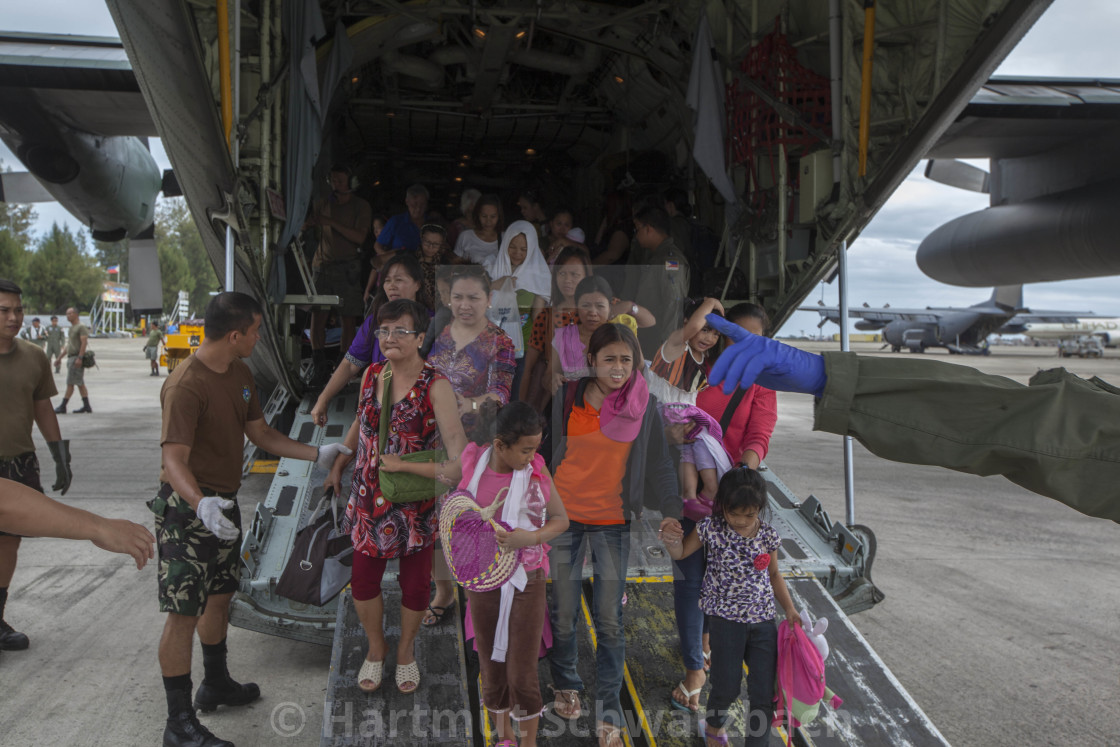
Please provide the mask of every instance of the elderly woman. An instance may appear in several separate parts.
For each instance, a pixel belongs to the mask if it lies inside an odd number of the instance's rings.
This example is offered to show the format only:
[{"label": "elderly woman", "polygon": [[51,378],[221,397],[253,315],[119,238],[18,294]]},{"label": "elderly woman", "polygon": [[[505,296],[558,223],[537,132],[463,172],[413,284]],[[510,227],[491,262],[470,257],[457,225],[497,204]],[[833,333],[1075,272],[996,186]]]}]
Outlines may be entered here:
[{"label": "elderly woman", "polygon": [[[500,327],[487,320],[486,312],[490,301],[491,291],[489,276],[479,268],[464,267],[457,270],[451,277],[450,302],[452,321],[439,334],[432,346],[427,359],[430,365],[449,380],[454,391],[465,430],[469,435],[474,430],[481,404],[490,399],[503,406],[510,401],[515,368],[514,343]],[[436,557],[436,593],[424,621],[424,625],[434,625],[440,622],[454,603],[454,585],[441,554]]]},{"label": "elderly woman", "polygon": [[[413,256],[402,252],[394,255],[385,263],[380,272],[381,291],[374,297],[371,314],[363,323],[345,355],[318,398],[311,412],[313,421],[321,427],[327,424],[327,410],[332,399],[345,387],[348,382],[370,364],[386,360],[381,352],[376,334],[377,326],[377,315],[380,307],[392,301],[406,299],[418,302],[428,311],[434,308],[433,302],[424,285],[424,274],[421,263]],[[427,328],[428,322],[424,320],[423,327]]]},{"label": "elderly woman", "polygon": [[[459,457],[466,441],[450,384],[419,356],[428,314],[415,302],[401,299],[384,305],[379,309],[376,333],[387,361],[371,366],[362,380],[357,415],[343,443],[356,452],[356,462],[344,522],[355,547],[352,577],[353,601],[370,646],[358,676],[359,688],[369,693],[380,688],[387,649],[383,625],[384,605],[381,593],[381,580],[389,559],[399,559],[398,582],[402,592],[401,633],[397,651],[396,684],[401,693],[415,692],[422,678],[412,648],[428,603],[434,543],[439,524],[435,497],[460,479]],[[410,472],[432,480],[432,498],[410,503],[392,503],[382,495],[380,475],[391,472]],[[449,458],[442,462],[405,462],[402,455],[443,447]],[[342,471],[352,457],[341,455],[335,462],[325,482],[340,491]],[[383,408],[389,408],[388,443],[380,443],[379,426]],[[388,402],[383,398],[388,383]]]}]

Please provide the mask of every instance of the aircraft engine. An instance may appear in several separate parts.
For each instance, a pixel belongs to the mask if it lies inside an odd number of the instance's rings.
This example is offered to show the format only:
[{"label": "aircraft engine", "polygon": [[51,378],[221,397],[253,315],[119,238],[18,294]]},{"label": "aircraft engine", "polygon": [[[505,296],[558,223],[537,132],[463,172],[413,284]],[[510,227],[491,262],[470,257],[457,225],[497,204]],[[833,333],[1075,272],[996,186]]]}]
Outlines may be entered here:
[{"label": "aircraft engine", "polygon": [[917,252],[917,264],[927,276],[944,283],[974,287],[1020,284],[1120,274],[1120,253],[1115,250],[1116,237],[1120,232],[1120,211],[1115,210],[1120,197],[1120,180],[1091,185],[1018,203],[996,206],[958,218],[939,227],[923,240]]},{"label": "aircraft engine", "polygon": [[866,331],[873,331],[882,329],[884,327],[884,323],[879,321],[864,320],[856,321],[854,325],[857,330]]}]

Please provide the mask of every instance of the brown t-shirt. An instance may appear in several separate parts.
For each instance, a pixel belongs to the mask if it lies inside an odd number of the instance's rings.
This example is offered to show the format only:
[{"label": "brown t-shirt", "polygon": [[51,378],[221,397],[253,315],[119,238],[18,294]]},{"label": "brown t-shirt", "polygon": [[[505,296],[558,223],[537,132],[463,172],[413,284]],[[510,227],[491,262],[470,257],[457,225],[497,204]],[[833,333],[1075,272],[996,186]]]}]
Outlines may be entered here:
[{"label": "brown t-shirt", "polygon": [[[372,214],[370,204],[365,200],[352,195],[349,200],[344,204],[330,200],[319,203],[316,208],[316,214],[326,216],[346,227],[364,232],[367,236],[372,222]],[[313,261],[313,266],[317,268],[326,263],[334,263],[357,259],[359,246],[345,237],[338,231],[324,226],[321,230],[321,239]]]},{"label": "brown t-shirt", "polygon": [[67,355],[72,357],[78,355],[81,350],[81,337],[89,337],[89,329],[83,324],[79,323],[70,327],[68,335]]},{"label": "brown t-shirt", "polygon": [[0,457],[15,457],[35,450],[32,434],[32,426],[34,422],[34,403],[51,397],[57,394],[49,360],[43,350],[33,343],[17,338],[12,351],[0,355],[0,389],[3,393],[3,413],[0,417]]},{"label": "brown t-shirt", "polygon": [[[185,444],[191,448],[188,466],[199,487],[222,493],[235,493],[240,487],[246,422],[263,418],[252,375],[247,365],[240,360],[234,361],[224,374],[214,372],[195,356],[191,356],[177,366],[161,389],[162,420],[161,445],[168,443]],[[161,465],[160,481],[169,482],[165,466]]]}]

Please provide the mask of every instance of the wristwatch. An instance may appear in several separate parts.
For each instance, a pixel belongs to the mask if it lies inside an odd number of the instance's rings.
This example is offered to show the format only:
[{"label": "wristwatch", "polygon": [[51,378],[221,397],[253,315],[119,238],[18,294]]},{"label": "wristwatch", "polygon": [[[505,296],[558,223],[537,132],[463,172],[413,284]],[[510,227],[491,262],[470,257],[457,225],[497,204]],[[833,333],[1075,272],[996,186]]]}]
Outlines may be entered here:
[{"label": "wristwatch", "polygon": [[477,400],[473,400],[471,401],[472,405],[472,410],[474,411],[478,411],[479,407],[478,401]]},{"label": "wristwatch", "polygon": [[630,309],[630,314],[636,317],[638,313],[639,308],[636,303],[632,303]]}]

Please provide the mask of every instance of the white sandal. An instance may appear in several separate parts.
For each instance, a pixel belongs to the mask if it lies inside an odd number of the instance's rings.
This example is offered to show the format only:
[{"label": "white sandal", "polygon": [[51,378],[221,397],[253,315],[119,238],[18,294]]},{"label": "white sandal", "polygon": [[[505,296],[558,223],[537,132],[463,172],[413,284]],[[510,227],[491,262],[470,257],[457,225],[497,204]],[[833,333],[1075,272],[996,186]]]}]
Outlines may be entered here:
[{"label": "white sandal", "polygon": [[[368,693],[374,692],[380,688],[382,682],[384,661],[375,661],[363,660],[363,663],[359,671],[357,679],[359,689]],[[367,688],[361,684],[367,680],[373,682],[374,686]]]},{"label": "white sandal", "polygon": [[[420,683],[420,672],[417,661],[403,665],[398,664],[395,671],[395,680],[399,691],[403,693],[408,694],[415,692],[418,688]],[[414,683],[413,687],[409,689],[402,687],[406,683]]]}]

